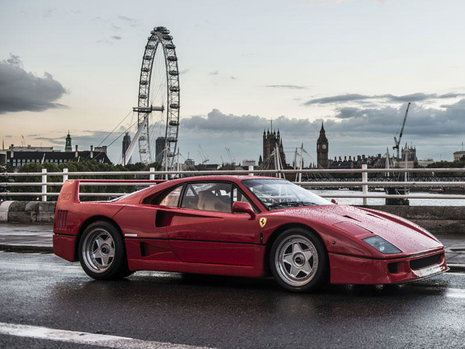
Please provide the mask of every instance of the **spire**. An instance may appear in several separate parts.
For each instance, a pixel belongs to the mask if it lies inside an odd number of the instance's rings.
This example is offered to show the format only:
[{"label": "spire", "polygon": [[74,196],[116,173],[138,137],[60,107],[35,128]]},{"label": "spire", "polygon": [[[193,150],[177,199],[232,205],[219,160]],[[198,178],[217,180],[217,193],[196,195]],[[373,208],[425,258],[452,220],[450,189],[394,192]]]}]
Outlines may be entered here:
[{"label": "spire", "polygon": [[68,133],[66,137],[65,146],[65,151],[67,152],[71,152],[72,150],[71,138],[69,130],[68,129]]},{"label": "spire", "polygon": [[320,135],[317,142],[320,143],[327,143],[328,141],[325,134],[325,131],[324,126],[322,121],[322,125],[320,131]]}]

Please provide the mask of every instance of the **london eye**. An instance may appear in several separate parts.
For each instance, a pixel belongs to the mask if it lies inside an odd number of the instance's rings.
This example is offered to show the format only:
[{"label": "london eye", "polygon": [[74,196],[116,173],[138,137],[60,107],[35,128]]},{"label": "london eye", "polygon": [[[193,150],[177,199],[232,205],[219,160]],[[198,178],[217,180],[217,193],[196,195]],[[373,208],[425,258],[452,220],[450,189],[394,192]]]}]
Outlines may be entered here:
[{"label": "london eye", "polygon": [[140,162],[147,164],[154,160],[154,139],[156,134],[164,136],[162,140],[164,144],[163,149],[155,156],[155,160],[161,160],[164,170],[173,169],[177,148],[179,124],[180,94],[178,60],[172,36],[167,28],[159,26],[154,28],[151,32],[143,53],[138,90],[138,106],[132,109],[138,114],[137,131],[123,158],[123,164],[127,164],[137,143],[139,148]]}]

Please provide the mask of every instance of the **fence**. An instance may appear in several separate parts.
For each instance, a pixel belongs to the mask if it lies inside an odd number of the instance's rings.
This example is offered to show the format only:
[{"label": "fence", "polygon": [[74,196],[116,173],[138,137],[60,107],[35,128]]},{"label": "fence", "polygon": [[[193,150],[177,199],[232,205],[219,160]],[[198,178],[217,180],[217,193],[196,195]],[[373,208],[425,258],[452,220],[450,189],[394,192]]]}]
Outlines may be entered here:
[{"label": "fence", "polygon": [[[147,171],[123,171],[101,172],[69,172],[66,168],[61,172],[48,172],[43,168],[42,172],[24,173],[1,173],[0,178],[6,179],[6,182],[0,182],[0,187],[7,191],[0,192],[0,198],[11,197],[40,197],[42,201],[47,201],[51,197],[56,198],[59,194],[59,190],[51,192],[50,187],[60,188],[64,182],[71,177],[76,179],[84,177],[102,177],[126,176],[145,177],[144,179],[127,181],[114,180],[94,182],[82,182],[82,186],[94,186],[98,185],[113,186],[148,186],[152,184],[146,180],[155,180],[155,178],[175,178],[187,176],[212,175],[224,175],[228,174],[241,175],[262,175],[278,177],[285,177],[294,176],[297,180],[293,182],[304,187],[313,189],[334,187],[339,188],[353,187],[361,189],[350,194],[344,193],[327,195],[323,193],[322,197],[343,198],[362,198],[365,206],[368,198],[384,198],[433,199],[437,198],[446,199],[465,199],[465,195],[449,194],[438,195],[394,194],[374,194],[369,192],[369,188],[385,187],[404,188],[458,188],[463,190],[465,186],[465,168],[416,168],[368,169],[366,164],[360,169],[307,169],[299,170],[295,169],[277,170],[254,170],[250,166],[248,170],[214,171],[155,171],[154,167]],[[408,180],[408,175],[412,173],[425,173],[434,175],[438,173],[447,173],[464,174],[464,176],[456,177],[454,181],[442,181],[438,178],[433,181],[416,181]],[[360,175],[361,181],[314,180],[304,181],[298,179],[305,175],[323,176],[329,174],[349,174]],[[387,180],[370,180],[369,175],[375,173],[404,174],[405,181]],[[117,193],[107,192],[85,193],[86,196],[114,197],[126,194],[126,192]],[[33,192],[11,192],[7,189],[13,187],[38,187],[41,191]],[[41,177],[41,182],[20,182],[16,180],[22,177]],[[48,182],[48,176],[57,176],[63,179],[59,182]]]}]

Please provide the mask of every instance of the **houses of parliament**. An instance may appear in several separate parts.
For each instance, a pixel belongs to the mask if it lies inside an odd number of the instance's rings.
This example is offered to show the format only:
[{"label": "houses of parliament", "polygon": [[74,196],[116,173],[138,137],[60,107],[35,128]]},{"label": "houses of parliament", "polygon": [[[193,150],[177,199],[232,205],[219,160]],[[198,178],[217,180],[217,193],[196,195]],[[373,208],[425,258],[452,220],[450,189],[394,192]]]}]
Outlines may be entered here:
[{"label": "houses of parliament", "polygon": [[[329,159],[329,142],[326,136],[326,132],[322,123],[318,138],[316,144],[317,164],[309,164],[309,168],[336,169],[340,169],[361,168],[361,164],[366,164],[372,168],[386,168],[387,156],[379,154],[375,156],[358,155],[354,156],[335,157],[334,160]],[[287,164],[283,146],[283,140],[279,130],[275,131],[271,130],[263,131],[263,152],[259,159],[259,166],[264,169],[272,169],[277,168],[276,159],[279,158],[283,168],[291,168],[291,165]],[[417,164],[416,149],[405,144],[401,152],[401,161],[408,161],[410,167]],[[394,166],[392,157],[389,161],[391,166]]]}]

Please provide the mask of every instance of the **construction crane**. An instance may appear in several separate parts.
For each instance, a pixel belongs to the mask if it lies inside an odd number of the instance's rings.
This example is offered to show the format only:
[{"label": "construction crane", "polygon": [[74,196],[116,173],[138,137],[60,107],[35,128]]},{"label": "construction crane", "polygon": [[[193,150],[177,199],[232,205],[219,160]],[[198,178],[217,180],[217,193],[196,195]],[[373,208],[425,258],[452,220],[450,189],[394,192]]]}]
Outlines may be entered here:
[{"label": "construction crane", "polygon": [[209,162],[209,158],[207,154],[205,152],[200,144],[198,144],[198,150],[200,151],[198,151],[202,161],[202,164],[207,164],[205,163]]},{"label": "construction crane", "polygon": [[232,164],[234,163],[231,153],[230,148],[226,147],[225,148],[225,149],[227,153],[230,160],[231,165]]},{"label": "construction crane", "polygon": [[400,160],[400,152],[399,147],[403,133],[407,117],[409,109],[411,103],[409,102],[407,106],[405,114],[402,125],[400,131],[398,140],[396,136],[395,138],[394,136],[395,146],[393,146],[393,149],[397,151],[397,159]]}]

